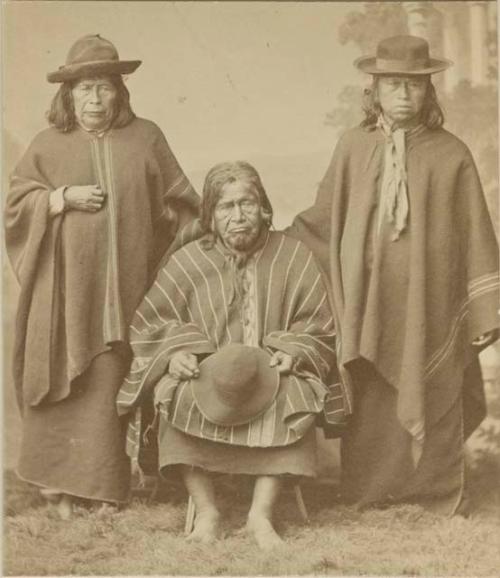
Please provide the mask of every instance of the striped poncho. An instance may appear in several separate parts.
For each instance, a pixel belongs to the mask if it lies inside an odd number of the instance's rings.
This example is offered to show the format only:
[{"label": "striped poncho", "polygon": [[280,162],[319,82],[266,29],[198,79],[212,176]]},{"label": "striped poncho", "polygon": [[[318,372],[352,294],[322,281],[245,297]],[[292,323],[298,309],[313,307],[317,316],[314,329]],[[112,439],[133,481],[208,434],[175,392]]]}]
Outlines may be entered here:
[{"label": "striped poncho", "polygon": [[[189,434],[225,443],[263,447],[286,445],[300,439],[311,425],[317,413],[323,410],[328,389],[325,384],[335,359],[333,320],[322,279],[312,254],[302,243],[277,232],[268,232],[263,244],[246,264],[252,268],[255,281],[254,312],[255,344],[271,352],[280,350],[290,354],[298,361],[292,374],[281,377],[279,393],[270,408],[261,416],[249,424],[226,428],[209,423],[200,413],[193,399],[189,382],[178,382],[167,374],[169,362],[174,353],[181,350],[195,354],[200,359],[231,343],[245,343],[243,300],[235,289],[235,273],[227,253],[217,244],[208,244],[206,238],[190,243],[174,254],[162,269],[136,313],[131,328],[130,342],[134,353],[133,363],[117,399],[119,413],[124,414],[139,406],[156,385],[162,414],[173,426]],[[333,419],[343,415],[343,394],[336,385],[328,395],[328,412]],[[137,446],[139,431],[136,420],[132,419],[129,434],[129,450]]]}]

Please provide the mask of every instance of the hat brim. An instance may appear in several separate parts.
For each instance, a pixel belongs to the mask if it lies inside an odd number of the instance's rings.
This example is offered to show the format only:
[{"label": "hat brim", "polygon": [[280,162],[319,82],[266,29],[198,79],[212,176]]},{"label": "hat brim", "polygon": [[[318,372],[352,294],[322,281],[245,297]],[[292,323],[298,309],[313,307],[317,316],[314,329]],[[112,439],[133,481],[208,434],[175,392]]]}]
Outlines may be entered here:
[{"label": "hat brim", "polygon": [[236,426],[248,423],[263,413],[270,407],[278,392],[280,384],[280,375],[277,368],[268,366],[271,358],[266,351],[256,347],[259,379],[250,399],[246,399],[241,405],[236,408],[225,403],[214,393],[211,376],[215,366],[223,362],[224,348],[206,358],[199,365],[199,378],[191,380],[191,391],[200,412],[209,422],[222,426]]},{"label": "hat brim", "polygon": [[59,70],[47,74],[47,80],[51,83],[58,83],[86,77],[100,76],[104,75],[129,74],[134,72],[140,65],[143,62],[139,60],[129,61],[122,61],[110,60],[108,61],[95,61],[75,64],[62,66]]},{"label": "hat brim", "polygon": [[429,59],[429,66],[420,68],[410,69],[403,64],[399,67],[395,67],[390,69],[381,68],[377,66],[377,57],[360,57],[354,61],[354,65],[363,72],[374,75],[401,75],[416,76],[427,75],[443,71],[453,65],[452,61],[444,59]]}]

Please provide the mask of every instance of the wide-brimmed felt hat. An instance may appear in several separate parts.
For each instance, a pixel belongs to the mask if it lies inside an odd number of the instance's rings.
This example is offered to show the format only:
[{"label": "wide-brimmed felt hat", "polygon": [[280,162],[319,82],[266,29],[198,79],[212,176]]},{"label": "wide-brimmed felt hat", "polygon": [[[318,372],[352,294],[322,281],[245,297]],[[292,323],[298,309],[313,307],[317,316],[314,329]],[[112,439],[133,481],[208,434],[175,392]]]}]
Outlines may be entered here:
[{"label": "wide-brimmed felt hat", "polygon": [[247,346],[240,344],[231,344],[222,348],[202,361],[199,366],[199,378],[191,380],[192,393],[199,410],[205,418],[216,425],[227,426],[241,425],[250,422],[269,408],[278,393],[280,379],[278,370],[274,367],[269,367],[270,355],[260,348]]},{"label": "wide-brimmed felt hat", "polygon": [[429,46],[426,40],[419,37],[407,35],[400,35],[385,39],[379,42],[376,52],[376,56],[363,56],[354,61],[354,65],[363,72],[375,75],[389,75],[393,74],[412,75],[427,75],[442,71],[452,65],[452,61],[444,59],[431,58],[429,54]]},{"label": "wide-brimmed felt hat", "polygon": [[47,74],[47,80],[52,83],[63,82],[80,78],[106,75],[129,74],[135,71],[142,62],[139,60],[124,61],[119,59],[118,51],[112,43],[98,35],[87,35],[76,41],[70,49],[67,56],[66,63],[56,71]]}]

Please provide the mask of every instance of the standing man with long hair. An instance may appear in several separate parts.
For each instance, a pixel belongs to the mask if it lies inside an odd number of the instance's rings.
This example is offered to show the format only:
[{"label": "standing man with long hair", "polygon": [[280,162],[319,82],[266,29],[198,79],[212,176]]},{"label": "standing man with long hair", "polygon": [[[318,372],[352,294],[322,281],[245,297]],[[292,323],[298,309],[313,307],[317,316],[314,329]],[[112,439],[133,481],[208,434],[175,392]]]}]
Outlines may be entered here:
[{"label": "standing man with long hair", "polygon": [[289,232],[303,240],[313,249],[330,279],[337,335],[337,362],[344,379],[353,387],[353,414],[342,443],[343,488],[347,498],[361,506],[416,501],[438,512],[455,513],[464,507],[464,441],[484,417],[485,403],[477,353],[496,338],[498,325],[498,247],[474,161],[466,145],[442,127],[444,119],[430,76],[447,68],[451,62],[430,57],[426,40],[411,36],[398,36],[380,41],[376,56],[359,58],[355,64],[362,71],[372,75],[373,85],[367,99],[365,122],[340,137],[330,166],[320,186],[315,205],[297,216]]},{"label": "standing man with long hair", "polygon": [[101,502],[121,502],[127,499],[129,488],[129,463],[125,453],[124,432],[115,408],[115,397],[129,365],[128,328],[133,314],[154,276],[159,260],[166,250],[179,246],[181,229],[190,234],[185,225],[195,222],[199,200],[172,153],[160,129],[153,122],[135,117],[122,76],[134,72],[142,62],[120,60],[115,45],[96,34],[80,38],[71,48],[65,64],[47,76],[50,83],[61,83],[48,114],[49,127],[37,135],[12,175],[10,192],[7,200],[5,226],[8,255],[20,285],[14,360],[14,380],[24,421],[18,473],[21,478],[38,486],[47,499],[58,504],[60,516],[69,518],[75,497]]}]

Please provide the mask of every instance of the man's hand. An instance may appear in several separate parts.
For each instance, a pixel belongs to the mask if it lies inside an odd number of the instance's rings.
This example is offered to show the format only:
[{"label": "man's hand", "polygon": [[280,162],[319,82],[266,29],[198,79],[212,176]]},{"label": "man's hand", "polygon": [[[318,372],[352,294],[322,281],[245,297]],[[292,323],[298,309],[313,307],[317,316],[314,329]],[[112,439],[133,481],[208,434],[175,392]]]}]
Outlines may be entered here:
[{"label": "man's hand", "polygon": [[69,186],[64,192],[64,206],[65,210],[76,210],[88,212],[97,212],[102,208],[105,198],[105,194],[101,189],[99,185],[86,185],[84,186]]},{"label": "man's hand", "polygon": [[294,364],[294,360],[292,356],[288,354],[281,351],[276,351],[272,356],[270,362],[270,367],[276,367],[280,374],[286,374],[291,372]]},{"label": "man's hand", "polygon": [[179,351],[172,356],[169,366],[169,372],[172,376],[181,380],[196,378],[199,376],[199,368],[197,359],[195,355],[187,352]]}]

